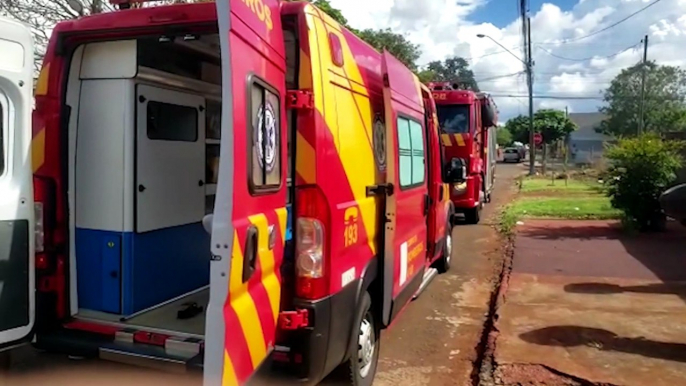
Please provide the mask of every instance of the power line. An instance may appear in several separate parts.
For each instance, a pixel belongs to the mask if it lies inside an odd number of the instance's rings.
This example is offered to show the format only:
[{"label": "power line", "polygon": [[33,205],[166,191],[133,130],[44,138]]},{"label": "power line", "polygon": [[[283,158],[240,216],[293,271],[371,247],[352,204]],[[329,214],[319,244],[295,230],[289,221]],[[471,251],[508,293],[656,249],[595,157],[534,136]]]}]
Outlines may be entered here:
[{"label": "power line", "polygon": [[501,79],[520,75],[526,73],[522,71],[514,73],[499,75],[481,79],[475,81],[478,82],[483,82]]},{"label": "power line", "polygon": [[543,47],[539,44],[537,44],[537,47],[542,50],[550,56],[565,60],[572,61],[582,62],[594,59],[607,59],[615,57],[624,52],[628,51],[637,47],[643,43],[638,43],[633,45],[608,56],[596,56],[584,58],[572,58],[560,56]]},{"label": "power line", "polygon": [[565,44],[577,41],[591,37],[613,28],[618,25],[626,21],[644,11],[653,6],[662,0],[656,0],[642,8],[637,11],[614,23],[606,27],[583,36],[574,38],[566,39],[561,42],[551,43],[545,43],[548,44]]}]

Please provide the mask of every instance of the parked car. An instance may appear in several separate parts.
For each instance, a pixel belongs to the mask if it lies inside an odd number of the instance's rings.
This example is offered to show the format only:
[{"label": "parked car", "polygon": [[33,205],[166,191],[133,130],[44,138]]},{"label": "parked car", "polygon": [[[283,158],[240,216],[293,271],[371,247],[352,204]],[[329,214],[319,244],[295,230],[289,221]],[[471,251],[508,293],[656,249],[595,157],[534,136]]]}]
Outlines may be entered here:
[{"label": "parked car", "polygon": [[519,163],[521,162],[523,157],[521,153],[518,149],[514,148],[506,148],[504,151],[503,161],[506,162],[514,162]]},{"label": "parked car", "polygon": [[666,215],[673,218],[686,226],[686,184],[680,184],[669,189],[662,194],[659,199],[660,204]]}]

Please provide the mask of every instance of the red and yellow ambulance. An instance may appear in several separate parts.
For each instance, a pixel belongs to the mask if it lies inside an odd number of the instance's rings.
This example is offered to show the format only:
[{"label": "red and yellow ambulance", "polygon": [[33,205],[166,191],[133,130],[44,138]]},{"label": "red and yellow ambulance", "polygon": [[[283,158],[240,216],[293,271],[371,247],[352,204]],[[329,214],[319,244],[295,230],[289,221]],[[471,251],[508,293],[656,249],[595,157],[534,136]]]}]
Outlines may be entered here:
[{"label": "red and yellow ambulance", "polygon": [[280,2],[276,0],[233,0],[153,7],[139,6],[145,1],[111,0],[120,10],[60,23],[55,27],[36,86],[32,136],[28,130],[32,50],[28,33],[19,25],[3,22],[0,53],[17,55],[7,70],[0,62],[0,100],[3,104],[3,126],[5,174],[0,173],[0,247],[0,264],[10,261],[1,271],[0,315],[21,307],[16,318],[0,319],[0,341],[5,347],[35,333],[35,345],[46,350],[149,366],[161,363],[204,372],[205,385],[243,384],[279,374],[278,385],[291,378],[315,384],[339,368],[353,385],[371,385],[379,356],[379,331],[391,325],[400,312],[437,274],[450,268],[453,208],[447,186],[464,178],[464,170],[452,170],[444,165],[432,93],[403,64],[386,52],[379,53],[308,2]]}]

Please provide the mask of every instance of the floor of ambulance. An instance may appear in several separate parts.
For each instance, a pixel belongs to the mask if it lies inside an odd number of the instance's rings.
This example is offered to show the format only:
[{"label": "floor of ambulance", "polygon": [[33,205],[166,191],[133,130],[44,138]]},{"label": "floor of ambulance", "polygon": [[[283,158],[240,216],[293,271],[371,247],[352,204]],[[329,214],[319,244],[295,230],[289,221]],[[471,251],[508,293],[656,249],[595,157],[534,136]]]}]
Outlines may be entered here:
[{"label": "floor of ambulance", "polygon": [[[171,332],[178,332],[189,335],[200,337],[204,336],[205,328],[206,312],[209,301],[209,289],[203,289],[180,298],[156,308],[151,309],[124,321],[120,320],[120,316],[89,310],[80,310],[77,316],[79,318],[93,320],[100,320],[125,326],[135,328],[150,328],[158,330],[163,330]],[[202,308],[202,312],[188,319],[179,319],[177,316],[178,311],[184,309],[191,303],[195,303]]]}]

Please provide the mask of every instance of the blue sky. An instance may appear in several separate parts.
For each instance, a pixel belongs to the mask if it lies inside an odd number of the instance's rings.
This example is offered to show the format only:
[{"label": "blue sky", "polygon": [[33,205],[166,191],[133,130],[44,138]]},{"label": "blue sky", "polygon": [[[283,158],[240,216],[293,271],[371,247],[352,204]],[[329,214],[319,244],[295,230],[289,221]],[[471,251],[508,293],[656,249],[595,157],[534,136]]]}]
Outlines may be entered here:
[{"label": "blue sky", "polygon": [[[686,66],[686,0],[663,0],[615,27],[610,26],[649,4],[655,0],[530,0],[529,6],[532,23],[533,57],[535,61],[534,76],[535,108],[569,108],[571,112],[592,112],[602,105],[602,92],[622,69],[641,61],[641,40],[645,34],[650,36],[648,59],[667,65]],[[330,0],[334,6],[340,9],[355,28],[390,28],[405,35],[422,49],[419,65],[453,56],[471,58],[470,63],[481,88],[493,93],[504,121],[527,111],[526,83],[522,72],[522,63],[490,40],[477,38],[476,34],[486,34],[521,57],[521,21],[517,12],[517,0]],[[587,38],[582,37],[605,28],[609,30]]]},{"label": "blue sky", "polygon": [[[519,15],[519,11],[517,6],[518,0],[489,0],[470,15],[468,19],[475,23],[491,23],[500,28],[504,27],[512,21],[512,19]],[[557,5],[562,11],[570,11],[577,2],[577,0],[555,0],[551,1],[537,0],[529,0],[529,8],[533,10],[539,10],[544,3],[549,3]]]}]

